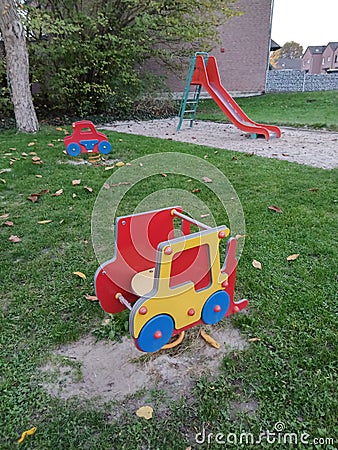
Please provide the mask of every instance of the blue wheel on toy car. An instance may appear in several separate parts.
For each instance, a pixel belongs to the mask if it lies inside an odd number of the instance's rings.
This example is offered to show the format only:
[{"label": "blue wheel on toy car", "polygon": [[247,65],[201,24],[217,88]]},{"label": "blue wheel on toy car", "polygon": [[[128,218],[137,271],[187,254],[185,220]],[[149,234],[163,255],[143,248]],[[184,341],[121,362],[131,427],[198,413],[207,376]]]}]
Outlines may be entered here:
[{"label": "blue wheel on toy car", "polygon": [[79,144],[72,142],[67,147],[67,153],[71,156],[78,156],[81,152],[81,148]]},{"label": "blue wheel on toy car", "polygon": [[202,319],[204,323],[209,324],[214,324],[218,322],[224,318],[229,308],[230,304],[230,298],[228,293],[222,290],[221,290],[214,293],[208,298],[203,307],[202,312]]},{"label": "blue wheel on toy car", "polygon": [[142,328],[137,341],[138,346],[142,351],[147,352],[155,352],[161,349],[164,345],[168,343],[173,333],[174,329],[174,324],[173,320],[169,315],[165,314],[159,314],[148,321]]},{"label": "blue wheel on toy car", "polygon": [[98,145],[98,149],[100,153],[105,154],[111,153],[110,152],[112,148],[111,144],[107,141],[101,141]]}]

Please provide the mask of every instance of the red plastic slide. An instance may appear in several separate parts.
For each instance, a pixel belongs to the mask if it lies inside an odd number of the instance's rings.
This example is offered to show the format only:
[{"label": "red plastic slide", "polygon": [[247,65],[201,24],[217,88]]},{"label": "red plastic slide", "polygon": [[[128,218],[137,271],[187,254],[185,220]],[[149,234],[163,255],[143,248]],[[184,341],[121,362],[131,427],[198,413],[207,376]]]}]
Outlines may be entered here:
[{"label": "red plastic slide", "polygon": [[271,125],[259,124],[251,120],[244,112],[228,92],[221,84],[219,73],[216,60],[214,56],[209,56],[206,66],[202,55],[197,55],[195,67],[191,83],[193,85],[201,85],[210,95],[224,113],[238,129],[254,135],[263,135],[268,141],[271,136],[280,137],[281,135],[281,131],[279,127]]}]

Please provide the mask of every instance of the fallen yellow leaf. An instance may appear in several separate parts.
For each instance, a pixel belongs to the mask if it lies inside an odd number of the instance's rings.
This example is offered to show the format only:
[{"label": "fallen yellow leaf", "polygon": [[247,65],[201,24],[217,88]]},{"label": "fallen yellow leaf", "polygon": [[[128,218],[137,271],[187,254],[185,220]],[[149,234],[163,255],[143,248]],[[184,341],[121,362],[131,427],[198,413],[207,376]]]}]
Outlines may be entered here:
[{"label": "fallen yellow leaf", "polygon": [[293,254],[291,256],[290,254],[287,258],[286,257],[287,261],[292,261],[297,259],[300,255],[301,254]]},{"label": "fallen yellow leaf", "polygon": [[252,262],[253,267],[254,267],[261,270],[262,268],[262,264],[258,261],[254,259]]},{"label": "fallen yellow leaf", "polygon": [[279,213],[283,213],[282,209],[278,207],[275,205],[272,205],[268,206],[268,208],[269,209],[275,212]]},{"label": "fallen yellow leaf", "polygon": [[94,190],[90,187],[86,186],[84,186],[84,190],[85,188],[88,192],[92,193],[93,191]]},{"label": "fallen yellow leaf", "polygon": [[63,189],[62,188],[60,189],[53,194],[51,195],[54,196],[59,196],[63,193]]},{"label": "fallen yellow leaf", "polygon": [[42,178],[42,175],[38,174],[34,176],[37,178]]},{"label": "fallen yellow leaf", "polygon": [[76,179],[78,180],[72,180],[72,184],[73,186],[78,185],[81,183],[81,179]]},{"label": "fallen yellow leaf", "polygon": [[136,412],[136,414],[138,417],[142,417],[146,419],[147,420],[151,419],[153,415],[153,408],[149,406],[141,406]]},{"label": "fallen yellow leaf", "polygon": [[83,279],[86,279],[87,278],[85,274],[79,271],[75,271],[74,273],[73,271],[73,274],[78,276]]},{"label": "fallen yellow leaf", "polygon": [[117,162],[116,165],[115,163],[116,167],[121,167],[125,165],[125,163],[121,161]]},{"label": "fallen yellow leaf", "polygon": [[38,202],[39,198],[39,195],[37,194],[31,194],[27,199],[33,202],[34,203]]},{"label": "fallen yellow leaf", "polygon": [[36,427],[32,427],[32,428],[23,432],[20,439],[16,442],[21,443],[22,443],[25,438],[29,435],[33,435],[36,431],[37,429]]},{"label": "fallen yellow leaf", "polygon": [[236,234],[235,239],[236,237],[236,240],[247,237],[249,235],[246,235]]},{"label": "fallen yellow leaf", "polygon": [[43,221],[39,221],[36,223],[41,224],[47,224],[52,222],[52,220],[41,220]]},{"label": "fallen yellow leaf", "polygon": [[261,341],[261,339],[259,338],[256,337],[248,339],[248,342],[252,342]]},{"label": "fallen yellow leaf", "polygon": [[213,338],[209,335],[203,330],[201,330],[201,335],[204,340],[213,347],[217,349],[221,348],[220,347],[220,344]]},{"label": "fallen yellow leaf", "polygon": [[14,235],[11,235],[9,239],[10,242],[16,243],[21,242],[21,240],[18,236]]},{"label": "fallen yellow leaf", "polygon": [[32,159],[32,163],[35,164],[43,164],[43,160],[39,157],[37,156],[33,156]]},{"label": "fallen yellow leaf", "polygon": [[114,169],[115,166],[113,165],[114,166],[105,167],[105,171],[111,170]]},{"label": "fallen yellow leaf", "polygon": [[97,297],[92,295],[86,294],[85,296],[86,300],[93,301],[98,301],[98,298]]},{"label": "fallen yellow leaf", "polygon": [[203,178],[202,176],[202,181],[206,183],[212,183],[212,180],[208,177],[204,176]]},{"label": "fallen yellow leaf", "polygon": [[35,144],[35,142],[31,142],[27,145],[30,147],[30,146],[34,146]]}]

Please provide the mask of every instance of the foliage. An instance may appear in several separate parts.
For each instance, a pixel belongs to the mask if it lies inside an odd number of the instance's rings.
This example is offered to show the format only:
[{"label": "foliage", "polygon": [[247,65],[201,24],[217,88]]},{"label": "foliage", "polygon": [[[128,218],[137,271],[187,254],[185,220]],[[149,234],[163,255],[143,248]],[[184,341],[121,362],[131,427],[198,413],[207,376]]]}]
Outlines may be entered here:
[{"label": "foliage", "polygon": [[10,98],[10,94],[8,89],[7,86],[6,73],[6,69],[5,58],[2,58],[0,52],[0,120],[3,120],[4,118],[9,116],[13,114],[13,106]]},{"label": "foliage", "polygon": [[22,8],[22,15],[25,20],[30,46],[30,63],[33,82],[39,86],[39,93],[34,97],[39,110],[71,111],[79,116],[108,112],[118,115],[131,108],[134,101],[154,86],[154,79],[149,78],[143,63],[153,57],[164,64],[179,65],[182,58],[196,49],[203,50],[211,49],[211,42],[217,38],[216,26],[227,17],[239,13],[234,10],[235,0],[196,1],[157,0],[145,1],[126,0],[62,1],[42,0],[38,2],[26,1]]},{"label": "foliage", "polygon": [[286,42],[282,47],[274,52],[273,53],[270,58],[270,64],[274,67],[276,67],[278,60],[282,58],[295,59],[301,58],[303,53],[303,47],[299,44],[293,41],[289,41],[291,42]]}]

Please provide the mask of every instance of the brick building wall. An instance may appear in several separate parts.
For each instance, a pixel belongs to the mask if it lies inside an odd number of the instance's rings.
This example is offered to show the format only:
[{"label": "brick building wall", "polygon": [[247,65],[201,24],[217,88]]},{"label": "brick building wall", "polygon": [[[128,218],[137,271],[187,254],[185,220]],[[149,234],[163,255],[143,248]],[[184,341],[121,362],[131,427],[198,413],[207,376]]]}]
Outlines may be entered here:
[{"label": "brick building wall", "polygon": [[[236,4],[236,8],[244,13],[240,16],[230,18],[219,29],[221,43],[216,45],[210,53],[216,57],[223,86],[232,93],[239,94],[261,93],[265,90],[266,76],[270,50],[272,7],[273,0],[239,0]],[[167,85],[172,92],[183,92],[184,82],[188,68],[188,60],[182,67],[182,73],[174,75],[166,73]],[[152,62],[149,66],[154,73],[161,74],[161,69]]]},{"label": "brick building wall", "polygon": [[[242,16],[230,18],[220,29],[221,45],[216,47],[211,53],[216,56],[220,72],[222,83],[227,90],[234,92],[248,93],[255,92],[263,92],[265,88],[266,74],[270,49],[271,12],[272,6],[272,0],[253,0],[249,1],[241,0],[237,4],[239,9],[244,12]],[[220,52],[222,47],[224,48],[224,53]]]}]

